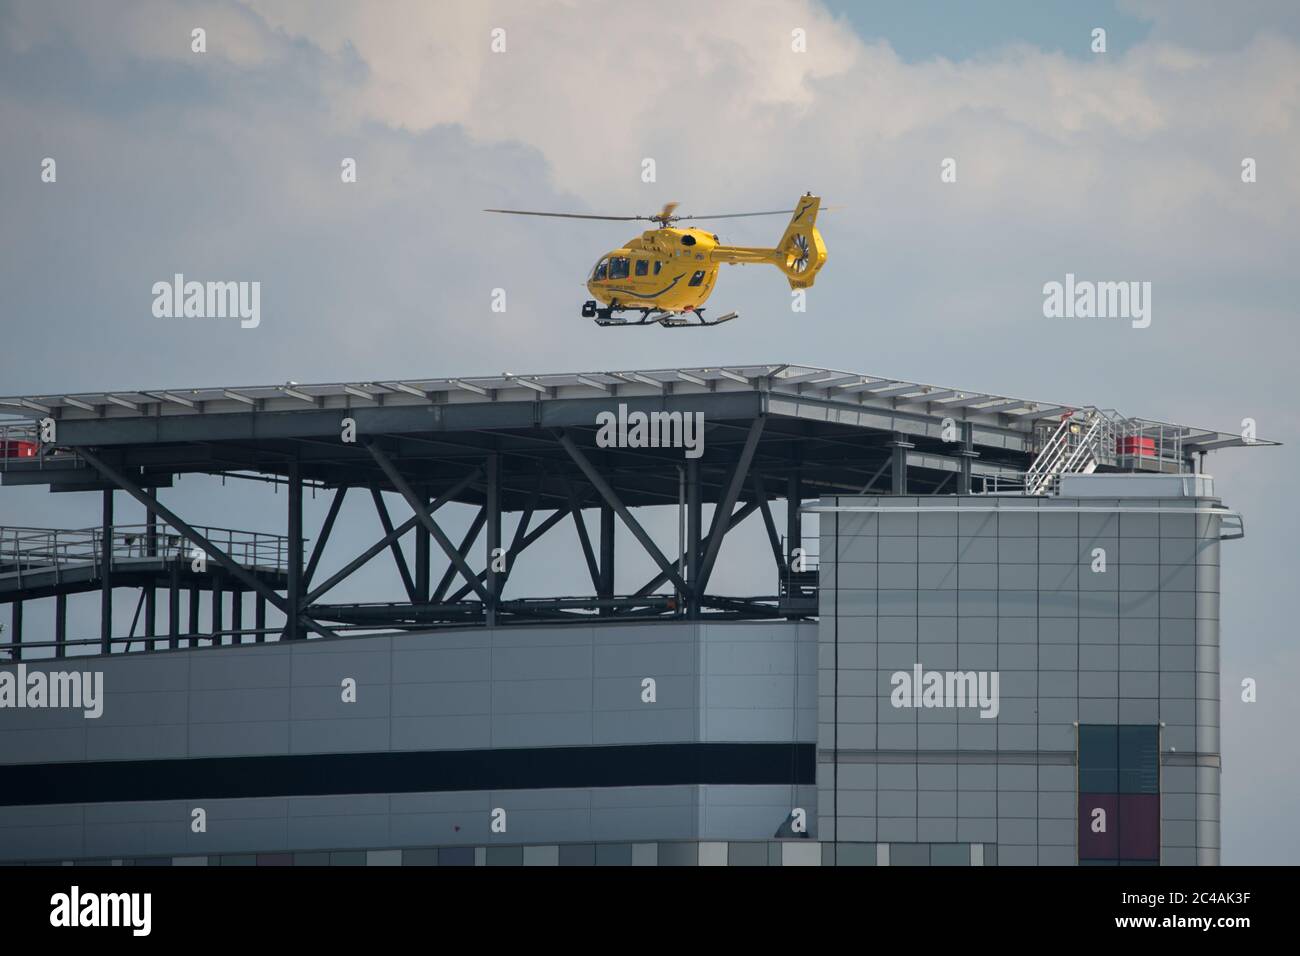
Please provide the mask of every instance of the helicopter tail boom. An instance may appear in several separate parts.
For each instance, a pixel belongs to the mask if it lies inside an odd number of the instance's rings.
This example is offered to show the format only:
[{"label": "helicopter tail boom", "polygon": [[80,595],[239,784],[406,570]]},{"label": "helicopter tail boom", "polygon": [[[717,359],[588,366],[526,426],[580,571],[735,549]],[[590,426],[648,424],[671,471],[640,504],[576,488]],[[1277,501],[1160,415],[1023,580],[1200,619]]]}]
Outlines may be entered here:
[{"label": "helicopter tail boom", "polygon": [[792,289],[804,289],[813,286],[816,275],[827,258],[826,249],[816,225],[816,220],[820,207],[820,198],[808,194],[800,198],[789,222],[777,245],[772,248],[761,248],[719,245],[711,251],[712,261],[740,264],[771,263],[785,274]]}]

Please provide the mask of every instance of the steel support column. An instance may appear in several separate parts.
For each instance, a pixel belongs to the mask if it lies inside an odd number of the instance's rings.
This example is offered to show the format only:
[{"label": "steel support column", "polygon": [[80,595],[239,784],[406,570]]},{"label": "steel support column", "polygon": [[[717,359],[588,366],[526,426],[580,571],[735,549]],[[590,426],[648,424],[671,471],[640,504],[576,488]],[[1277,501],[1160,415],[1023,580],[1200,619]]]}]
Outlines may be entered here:
[{"label": "steel support column", "polygon": [[[605,501],[600,508],[599,551],[599,582],[596,596],[601,599],[612,599],[614,592],[615,570],[615,508]],[[614,609],[602,606],[599,611],[600,615],[606,616],[612,613]]]},{"label": "steel support column", "polygon": [[802,478],[801,471],[797,466],[787,479],[786,562],[788,567],[793,564],[795,551],[802,548],[802,524],[800,510],[802,503]]},{"label": "steel support column", "polygon": [[[12,611],[10,645],[12,660],[17,661],[22,660],[23,615],[24,603],[21,599],[17,599],[12,602]],[[18,693],[25,693],[25,688],[20,688]]]},{"label": "steel support column", "polygon": [[294,462],[289,463],[287,479],[288,487],[287,546],[287,590],[285,602],[286,626],[282,637],[290,641],[303,637],[299,618],[304,606],[302,583],[303,577],[302,496],[303,488],[299,463]]},{"label": "steel support column", "polygon": [[67,634],[66,630],[67,616],[67,598],[66,594],[61,593],[56,596],[55,615],[55,638],[56,642],[55,653],[55,658],[63,658],[66,654],[66,644]]},{"label": "steel support column", "polygon": [[177,555],[168,561],[168,625],[169,647],[176,650],[179,646],[180,618],[180,566],[181,556]]},{"label": "steel support column", "polygon": [[496,626],[497,610],[501,592],[502,576],[497,570],[501,539],[500,454],[492,453],[487,456],[486,465],[487,484],[486,495],[487,520],[486,525],[486,589],[488,593],[485,609],[487,627]]},{"label": "steel support column", "polygon": [[899,496],[907,494],[907,466],[906,459],[907,451],[915,447],[913,443],[908,442],[902,434],[896,433],[893,440],[886,444],[892,449],[891,456],[891,495]]},{"label": "steel support column", "polygon": [[102,493],[101,548],[101,653],[106,654],[111,653],[111,638],[113,609],[112,594],[113,585],[112,564],[112,538],[114,514],[113,490],[107,487]]},{"label": "steel support column", "polygon": [[686,466],[687,526],[687,578],[690,589],[687,593],[687,619],[697,620],[701,614],[700,593],[695,589],[700,575],[702,506],[701,479],[698,459],[687,459]]},{"label": "steel support column", "polygon": [[243,591],[236,583],[231,590],[231,608],[230,623],[232,631],[237,632],[232,635],[232,644],[239,644],[243,642],[243,635],[238,632],[243,630]]},{"label": "steel support column", "polygon": [[212,646],[220,646],[224,641],[221,633],[223,629],[223,592],[224,576],[219,572],[214,572],[211,576],[211,603],[210,607]]},{"label": "steel support column", "polygon": [[966,495],[973,493],[972,482],[972,468],[974,460],[979,457],[979,453],[974,450],[973,425],[966,421],[962,426],[962,448],[960,452],[960,475],[957,494]]},{"label": "steel support column", "polygon": [[200,605],[200,590],[197,581],[190,583],[188,591],[187,609],[188,613],[188,626],[185,646],[188,648],[197,646],[196,642],[199,629]]},{"label": "steel support column", "polygon": [[786,569],[786,564],[774,519],[767,496],[766,487],[761,475],[756,472],[751,476],[756,498],[758,500],[770,546],[778,574],[783,574]]},{"label": "steel support column", "polygon": [[[423,528],[416,530],[415,547],[415,603],[428,603],[430,596],[431,575],[430,556],[430,536]],[[420,492],[421,501],[426,505],[431,500],[428,487],[421,487]]]},{"label": "steel support column", "polygon": [[[157,589],[152,576],[146,585],[145,596],[145,645],[151,651],[156,650]],[[146,520],[146,555],[152,558],[157,556],[157,514],[152,508],[148,508]],[[152,495],[157,494],[156,489]]]}]

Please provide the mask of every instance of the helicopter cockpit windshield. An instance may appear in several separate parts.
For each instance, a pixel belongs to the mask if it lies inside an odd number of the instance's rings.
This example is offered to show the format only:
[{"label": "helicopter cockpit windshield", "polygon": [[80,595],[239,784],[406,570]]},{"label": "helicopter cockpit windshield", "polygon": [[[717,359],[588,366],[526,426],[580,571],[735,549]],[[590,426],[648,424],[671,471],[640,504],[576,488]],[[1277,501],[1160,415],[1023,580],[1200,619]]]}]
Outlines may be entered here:
[{"label": "helicopter cockpit windshield", "polygon": [[600,281],[607,278],[607,274],[609,261],[608,258],[604,258],[596,265],[591,278],[596,281]]}]

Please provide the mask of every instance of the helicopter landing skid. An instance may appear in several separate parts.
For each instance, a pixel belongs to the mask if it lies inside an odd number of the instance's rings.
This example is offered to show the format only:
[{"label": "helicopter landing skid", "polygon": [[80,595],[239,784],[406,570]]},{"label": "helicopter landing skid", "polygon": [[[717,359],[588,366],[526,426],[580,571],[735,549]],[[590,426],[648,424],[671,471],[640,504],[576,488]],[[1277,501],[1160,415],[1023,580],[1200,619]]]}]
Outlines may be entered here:
[{"label": "helicopter landing skid", "polygon": [[610,326],[641,326],[657,324],[665,328],[698,327],[719,325],[737,318],[739,313],[731,312],[714,319],[706,319],[702,309],[687,313],[680,313],[643,311],[640,319],[630,320],[614,316],[611,310],[602,309],[597,311],[595,319],[596,324],[603,327]]}]

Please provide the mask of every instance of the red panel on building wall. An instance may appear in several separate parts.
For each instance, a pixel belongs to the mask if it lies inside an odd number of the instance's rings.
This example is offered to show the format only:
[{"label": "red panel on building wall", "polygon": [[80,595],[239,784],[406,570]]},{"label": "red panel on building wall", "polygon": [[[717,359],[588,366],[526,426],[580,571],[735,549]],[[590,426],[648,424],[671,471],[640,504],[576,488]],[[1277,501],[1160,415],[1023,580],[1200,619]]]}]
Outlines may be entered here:
[{"label": "red panel on building wall", "polygon": [[[1120,795],[1111,793],[1079,793],[1079,860],[1115,860],[1119,857],[1120,805]],[[1097,832],[1096,828],[1104,825],[1104,830]]]}]

